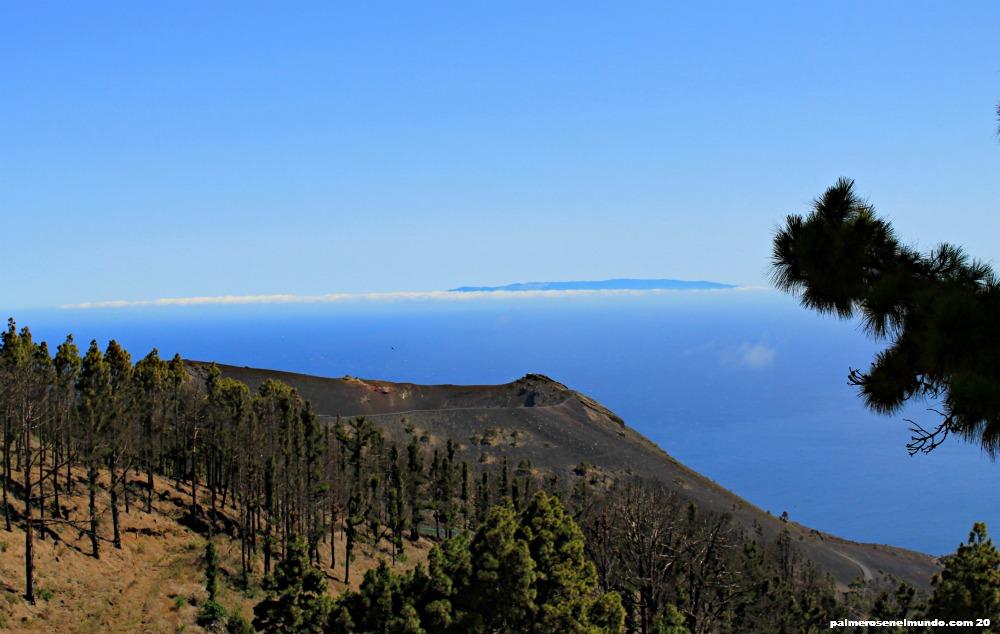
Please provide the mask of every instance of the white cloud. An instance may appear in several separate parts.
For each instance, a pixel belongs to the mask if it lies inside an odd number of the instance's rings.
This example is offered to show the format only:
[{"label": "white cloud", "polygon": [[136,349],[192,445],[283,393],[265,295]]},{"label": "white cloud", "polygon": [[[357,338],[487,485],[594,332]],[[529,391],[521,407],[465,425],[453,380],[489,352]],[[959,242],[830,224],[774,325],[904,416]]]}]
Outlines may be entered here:
[{"label": "white cloud", "polygon": [[775,357],[777,351],[773,348],[760,343],[756,344],[743,344],[740,353],[740,363],[745,366],[752,369],[761,369],[769,367],[773,364]]},{"label": "white cloud", "polygon": [[568,290],[546,291],[484,291],[470,292],[436,291],[366,293],[339,293],[316,295],[277,294],[267,295],[228,295],[162,298],[151,300],[120,300],[88,302],[64,305],[59,308],[70,309],[119,308],[157,306],[239,305],[252,304],[289,304],[334,303],[369,301],[377,302],[422,300],[463,301],[479,299],[515,299],[575,297],[628,296],[661,295],[696,293],[722,293],[744,291],[767,290],[750,286],[727,289],[701,289],[683,290],[663,289],[641,290]]}]

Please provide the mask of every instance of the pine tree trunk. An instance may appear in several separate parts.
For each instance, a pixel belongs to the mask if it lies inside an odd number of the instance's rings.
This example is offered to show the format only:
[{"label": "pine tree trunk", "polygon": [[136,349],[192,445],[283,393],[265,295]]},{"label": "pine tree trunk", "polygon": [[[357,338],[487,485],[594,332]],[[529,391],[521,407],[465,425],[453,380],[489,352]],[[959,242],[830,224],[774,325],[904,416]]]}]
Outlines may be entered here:
[{"label": "pine tree trunk", "polygon": [[330,532],[330,565],[331,569],[334,569],[336,565],[335,546],[335,539],[337,527],[337,513],[336,502],[331,495]]},{"label": "pine tree trunk", "polygon": [[[247,550],[247,520],[244,519],[243,527],[240,535],[241,551],[241,576],[242,586],[245,590],[248,586],[248,572],[247,559],[248,555]],[[246,518],[249,513],[248,511],[244,516]]]},{"label": "pine tree trunk", "polygon": [[88,468],[89,509],[90,537],[92,548],[92,554],[95,559],[100,559],[99,542],[98,543],[97,528],[98,522],[96,506],[97,476],[97,470],[96,465],[92,464]]},{"label": "pine tree trunk", "polygon": [[[31,501],[32,488],[30,463],[31,459],[30,436],[24,446],[25,455],[25,467],[23,471],[23,479],[25,506],[25,559],[26,599],[31,605],[35,603],[33,576],[33,543],[34,531]],[[29,426],[24,424],[24,433],[27,438],[29,432]]]},{"label": "pine tree trunk", "polygon": [[216,501],[216,494],[215,469],[211,469],[212,480],[210,484],[210,506],[209,529],[209,536],[211,537],[214,532],[214,524],[217,512]]},{"label": "pine tree trunk", "polygon": [[271,554],[271,526],[270,513],[265,518],[264,550],[264,575],[266,576],[270,574]]},{"label": "pine tree trunk", "polygon": [[[222,495],[220,503],[220,508],[225,509],[229,490],[232,484],[233,478],[232,468],[231,467],[225,481],[222,485]],[[235,490],[232,495],[235,499]]]},{"label": "pine tree trunk", "polygon": [[152,504],[154,484],[152,461],[151,459],[147,466],[147,470],[146,474],[147,478],[146,507],[146,513],[152,513]]},{"label": "pine tree trunk", "polygon": [[154,440],[152,430],[153,424],[152,422],[154,413],[150,413],[145,418],[145,424],[144,429],[146,441],[145,453],[146,455],[145,465],[146,469],[146,480],[147,484],[145,512],[150,514],[152,510],[153,476],[153,466],[155,457]]},{"label": "pine tree trunk", "polygon": [[53,482],[54,510],[56,517],[61,517],[62,513],[60,501],[60,492],[58,467],[61,456],[58,445],[58,441],[55,441],[53,448],[53,464],[51,473]]},{"label": "pine tree trunk", "polygon": [[123,469],[121,481],[122,491],[122,495],[124,503],[125,513],[128,514],[130,513],[130,503],[128,483],[128,468]]},{"label": "pine tree trunk", "polygon": [[70,458],[71,454],[71,448],[69,442],[68,432],[69,427],[67,424],[67,443],[65,448],[66,452],[66,469],[65,478],[67,495],[72,495],[73,491],[71,464]]},{"label": "pine tree trunk", "polygon": [[113,453],[109,461],[110,478],[109,487],[110,500],[113,529],[113,544],[116,549],[121,549],[121,544],[118,503],[118,493],[117,460]]},{"label": "pine tree trunk", "polygon": [[3,454],[4,467],[3,480],[3,500],[5,520],[5,527],[8,532],[12,531],[9,498],[8,498],[11,480],[10,444],[11,446],[9,418],[5,417],[4,443]]},{"label": "pine tree trunk", "polygon": [[191,483],[191,505],[190,512],[192,517],[195,517],[197,513],[197,480],[196,457],[196,434],[192,434],[190,455],[191,463],[190,467],[191,469],[190,475]]},{"label": "pine tree trunk", "polygon": [[648,615],[646,607],[646,596],[644,591],[640,589],[639,598],[640,624],[641,634],[647,634],[648,630]]},{"label": "pine tree trunk", "polygon": [[354,532],[352,528],[348,527],[346,531],[346,540],[345,557],[344,561],[345,563],[345,585],[349,585],[350,581],[350,562],[354,544],[353,533]]},{"label": "pine tree trunk", "polygon": [[[44,526],[45,508],[44,478],[45,454],[45,447],[44,443],[40,441],[38,459],[39,463],[38,470],[38,478],[37,482],[39,505],[39,539],[45,541],[45,531],[40,527]],[[28,462],[28,470],[30,470],[30,459]],[[30,500],[30,496],[26,495],[26,500]]]}]

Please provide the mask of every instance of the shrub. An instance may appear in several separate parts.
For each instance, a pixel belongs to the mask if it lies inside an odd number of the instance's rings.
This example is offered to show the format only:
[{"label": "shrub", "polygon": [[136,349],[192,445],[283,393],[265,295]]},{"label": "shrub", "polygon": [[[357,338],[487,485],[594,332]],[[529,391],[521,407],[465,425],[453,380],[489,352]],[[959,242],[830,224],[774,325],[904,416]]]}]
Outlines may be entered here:
[{"label": "shrub", "polygon": [[226,620],[226,611],[219,603],[213,600],[208,600],[202,605],[197,618],[197,623],[201,626],[207,628],[215,624],[220,623]]},{"label": "shrub", "polygon": [[226,628],[225,630],[227,634],[254,634],[255,631],[251,624],[240,614],[231,614],[226,622]]}]

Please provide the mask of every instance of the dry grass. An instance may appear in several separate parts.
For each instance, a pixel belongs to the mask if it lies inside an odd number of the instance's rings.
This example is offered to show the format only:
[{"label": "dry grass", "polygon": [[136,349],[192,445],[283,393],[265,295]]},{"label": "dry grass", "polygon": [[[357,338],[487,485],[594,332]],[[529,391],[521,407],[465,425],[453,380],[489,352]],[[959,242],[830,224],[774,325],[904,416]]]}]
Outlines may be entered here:
[{"label": "dry grass", "polygon": [[[115,549],[109,541],[101,541],[101,559],[92,558],[88,534],[67,523],[53,524],[46,539],[34,539],[36,605],[24,601],[24,532],[18,521],[10,532],[0,528],[0,631],[37,632],[202,632],[195,622],[199,604],[207,598],[201,561],[207,538],[179,522],[191,497],[189,487],[174,488],[172,481],[156,478],[154,484],[154,510],[147,514],[137,496],[129,513],[122,512],[122,550]],[[240,542],[225,535],[214,538],[221,562],[219,601],[229,612],[239,611],[250,620],[253,606],[263,595],[259,588],[260,561],[249,591],[241,591],[237,586],[240,569]],[[360,545],[351,566],[351,587],[357,587],[366,571],[378,565],[380,559],[390,560],[387,550]],[[70,509],[69,517],[84,527],[87,507],[86,488],[82,473],[75,473],[76,484],[73,496],[63,496],[63,504]],[[324,566],[333,597],[343,591],[344,544],[339,535],[335,543],[338,565],[336,571]],[[401,569],[425,560],[431,544],[423,539],[415,544],[407,543],[406,563],[397,564]],[[112,533],[109,511],[101,517],[100,534],[109,539]],[[100,509],[107,509],[108,499],[102,488],[98,504]],[[24,505],[14,499],[13,509],[20,516]],[[321,547],[321,556],[329,557],[329,543]],[[141,496],[136,475],[134,492]],[[224,511],[235,518],[235,508]]]}]

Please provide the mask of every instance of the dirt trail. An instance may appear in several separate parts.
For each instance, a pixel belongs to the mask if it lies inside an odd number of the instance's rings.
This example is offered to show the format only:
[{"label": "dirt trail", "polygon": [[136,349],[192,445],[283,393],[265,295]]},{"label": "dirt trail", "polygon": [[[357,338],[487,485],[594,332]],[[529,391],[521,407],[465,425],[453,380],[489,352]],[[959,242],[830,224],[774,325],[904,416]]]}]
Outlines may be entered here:
[{"label": "dirt trail", "polygon": [[833,550],[839,555],[843,557],[857,566],[858,566],[862,573],[865,582],[869,582],[873,581],[874,577],[870,569],[865,564],[841,551],[837,550]]}]

